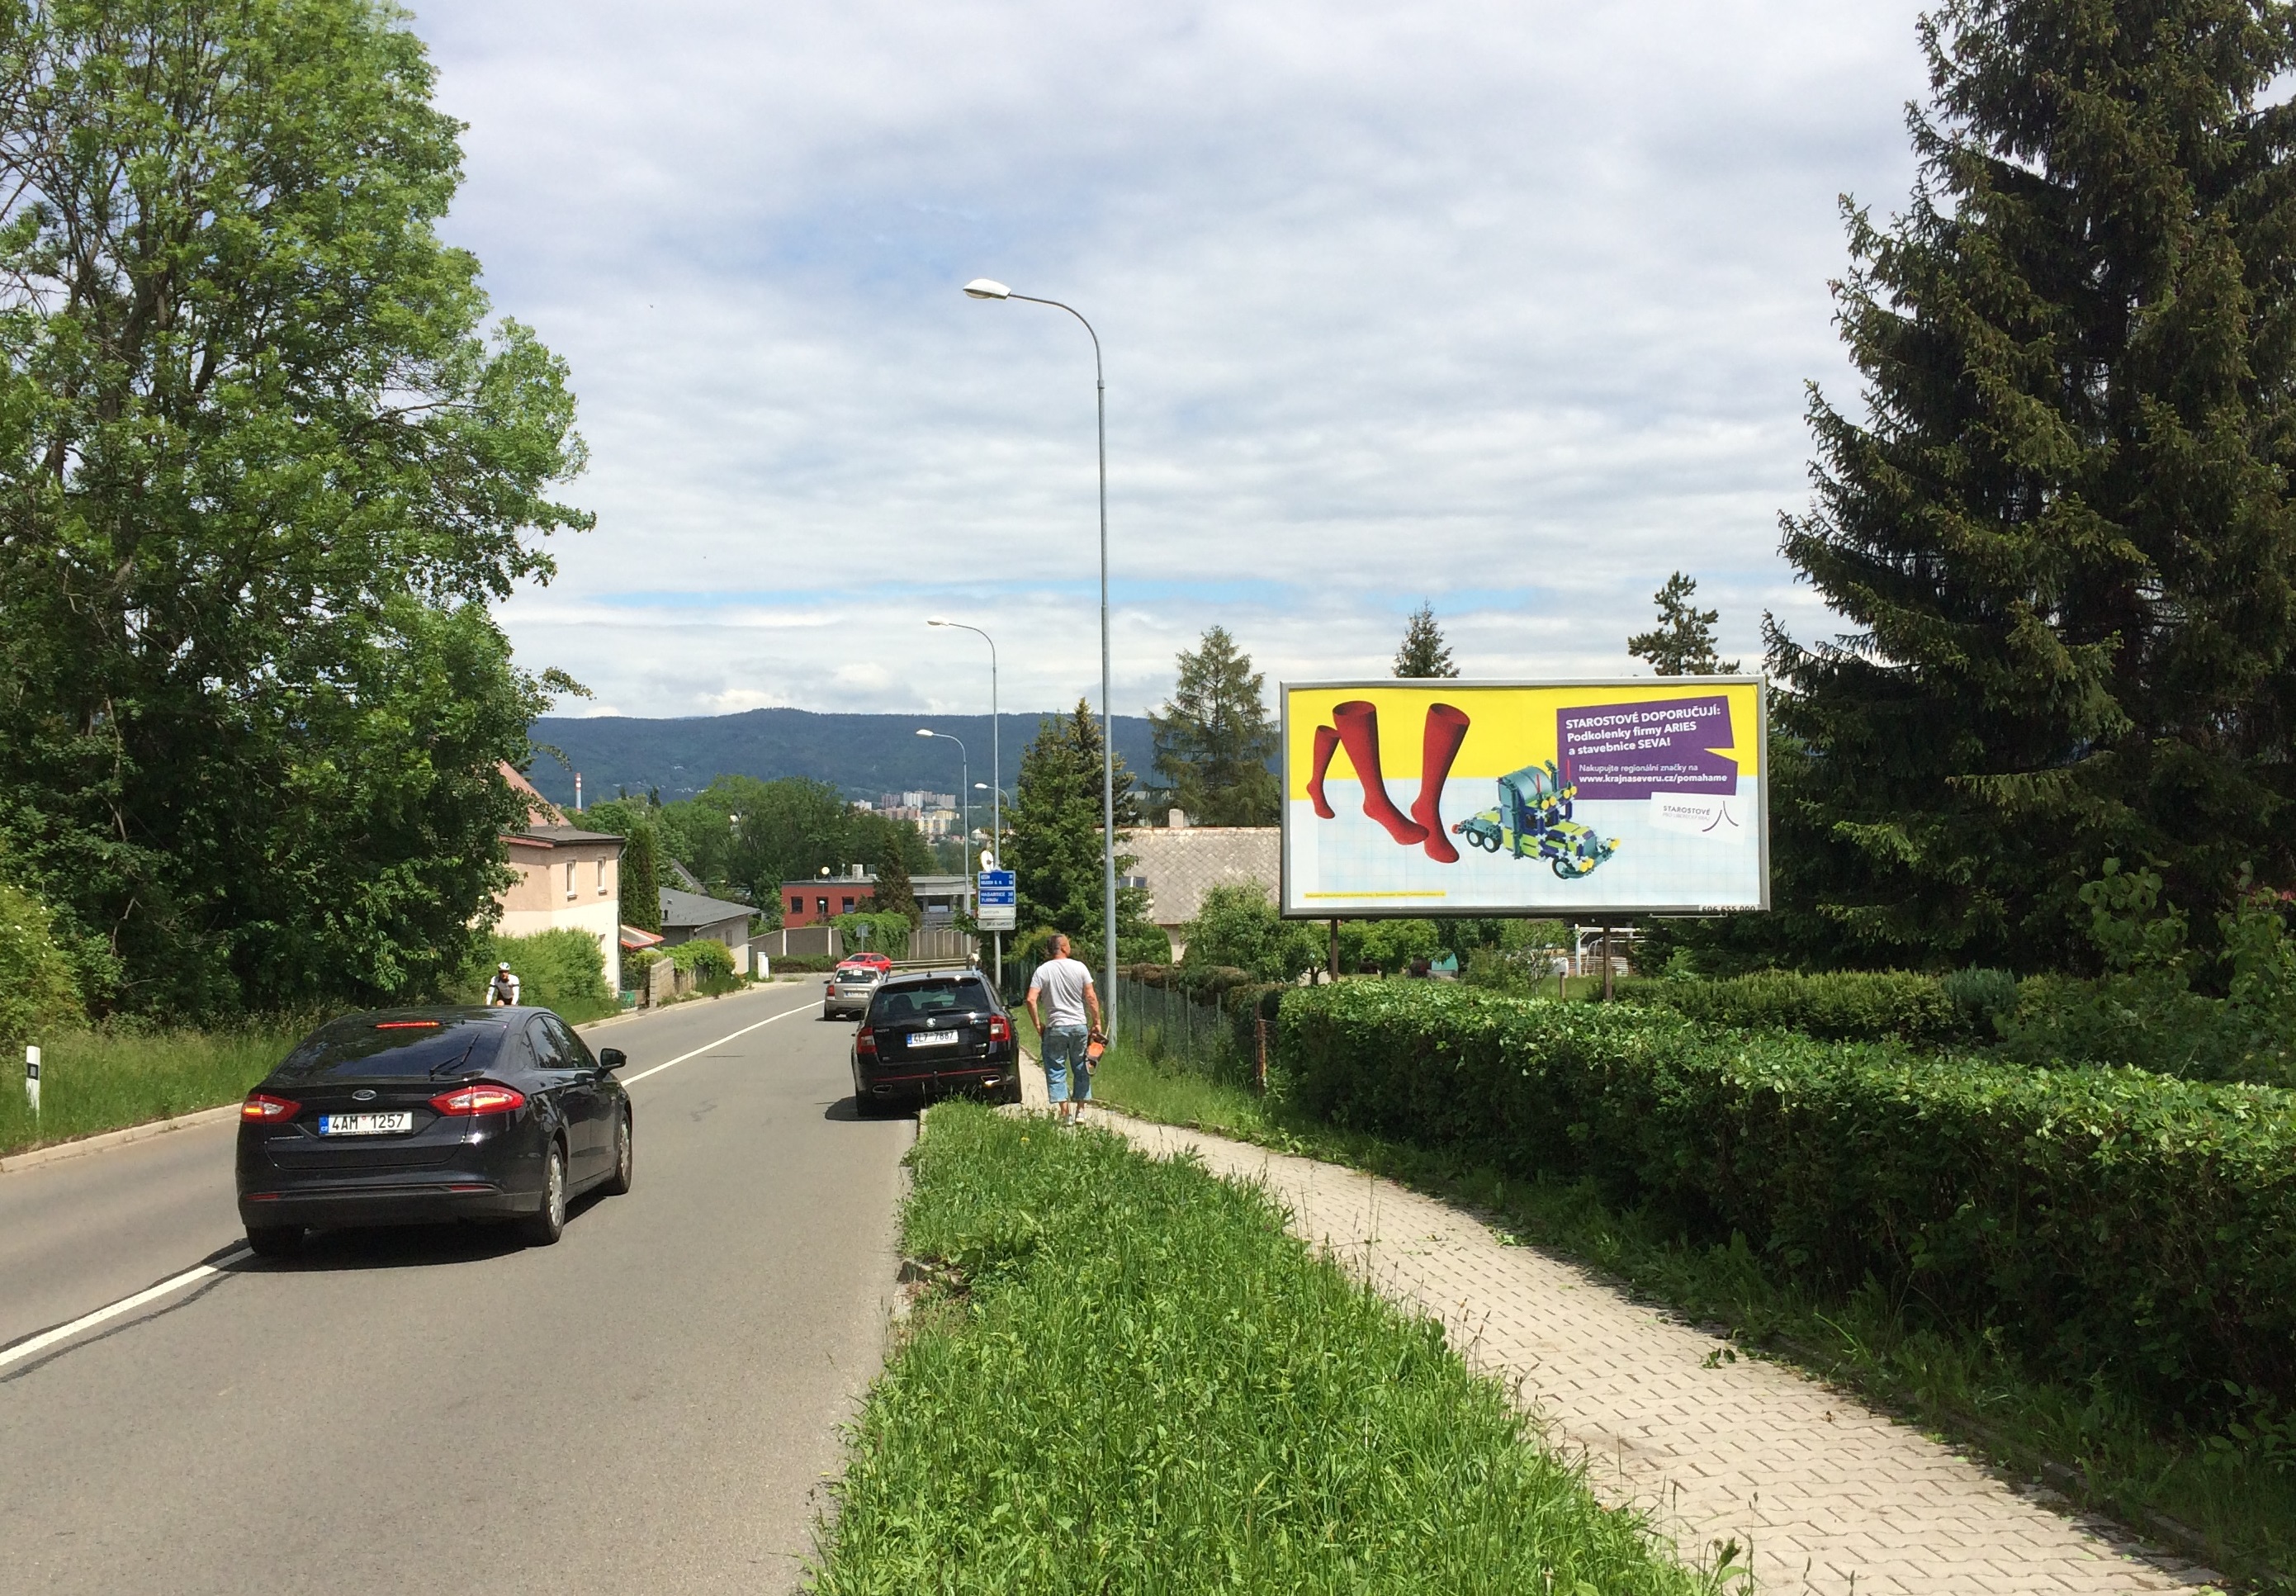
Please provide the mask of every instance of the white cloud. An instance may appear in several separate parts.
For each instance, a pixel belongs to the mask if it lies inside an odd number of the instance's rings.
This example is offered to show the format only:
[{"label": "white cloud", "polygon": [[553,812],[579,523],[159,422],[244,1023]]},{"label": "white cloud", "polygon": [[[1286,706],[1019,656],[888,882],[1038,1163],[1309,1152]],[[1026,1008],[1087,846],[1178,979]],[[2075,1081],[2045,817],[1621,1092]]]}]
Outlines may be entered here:
[{"label": "white cloud", "polygon": [[1806,501],[1805,379],[1849,393],[1825,285],[1843,266],[1838,192],[1890,209],[1908,186],[1901,106],[1922,87],[1911,6],[1717,3],[1114,5],[609,6],[592,0],[466,0],[417,19],[441,69],[441,102],[467,122],[468,181],[447,230],[483,258],[499,309],[531,322],[571,364],[594,465],[573,495],[600,512],[596,533],[562,541],[560,581],[504,609],[523,659],[564,666],[629,712],[689,715],[758,703],[957,710],[986,707],[985,650],[920,623],[936,610],[976,619],[997,634],[1006,708],[1047,708],[1098,688],[1090,345],[1058,311],[964,300],[955,285],[983,274],[1084,307],[1107,343],[1116,706],[1136,711],[1168,690],[1172,653],[1215,620],[1234,630],[1274,680],[1383,671],[1408,608],[1429,596],[1472,675],[1593,674],[1628,667],[1622,646],[1669,570],[1689,569],[1724,617],[1726,650],[1752,660],[1765,607],[1807,632],[1824,620],[1775,555],[1775,514]]}]

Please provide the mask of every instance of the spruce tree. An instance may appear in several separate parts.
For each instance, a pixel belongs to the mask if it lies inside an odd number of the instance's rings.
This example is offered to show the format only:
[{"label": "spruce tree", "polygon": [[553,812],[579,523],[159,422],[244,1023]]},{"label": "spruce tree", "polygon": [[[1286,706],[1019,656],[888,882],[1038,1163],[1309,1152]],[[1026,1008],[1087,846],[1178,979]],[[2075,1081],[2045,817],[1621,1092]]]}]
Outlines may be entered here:
[{"label": "spruce tree", "polygon": [[1654,630],[1628,638],[1628,653],[1652,664],[1657,675],[1669,676],[1735,674],[1739,667],[1738,661],[1721,661],[1717,651],[1714,628],[1718,619],[1718,610],[1699,610],[1695,605],[1696,582],[1677,569],[1653,596],[1660,623]]},{"label": "spruce tree", "polygon": [[1808,962],[2044,964],[2080,959],[2079,886],[2108,855],[2151,860],[2195,926],[2210,924],[2246,863],[2275,886],[2291,880],[2291,617],[2296,532],[2288,497],[2296,355],[2296,112],[2263,98],[2296,61],[2291,7],[2260,0],[1951,0],[1923,23],[1932,96],[1910,123],[1923,173],[1907,210],[1885,229],[1847,209],[1854,269],[1837,290],[1840,328],[1866,386],[1857,413],[1812,393],[1815,503],[1784,523],[1784,552],[1852,630],[1807,644],[1767,628],[1784,743],[1773,765],[1780,949]]},{"label": "spruce tree", "polygon": [[902,839],[890,831],[882,837],[877,861],[875,889],[872,906],[875,912],[901,914],[914,927],[922,919],[922,911],[915,897]]},{"label": "spruce tree", "polygon": [[658,935],[661,929],[656,833],[652,825],[641,823],[630,829],[619,870],[621,923]]},{"label": "spruce tree", "polygon": [[[1073,714],[1045,719],[1021,757],[1014,806],[1007,811],[1006,862],[1016,873],[1018,928],[1023,932],[1046,927],[1069,933],[1086,962],[1095,963],[1103,924],[1103,870],[1101,836],[1103,772],[1101,726],[1086,702],[1080,700]],[[1151,954],[1169,945],[1145,920],[1146,893],[1136,888],[1119,887],[1119,944],[1140,937]],[[1140,818],[1130,775],[1119,757],[1113,769],[1118,848]],[[1115,861],[1119,880],[1128,874],[1136,860],[1119,852]]]},{"label": "spruce tree", "polygon": [[1433,615],[1431,602],[1423,599],[1422,605],[1408,617],[1406,632],[1394,663],[1394,676],[1404,679],[1455,679],[1460,674]]},{"label": "spruce tree", "polygon": [[1173,695],[1159,711],[1151,711],[1155,768],[1166,783],[1169,800],[1202,824],[1220,826],[1275,825],[1279,803],[1278,783],[1267,765],[1276,750],[1277,731],[1264,705],[1264,678],[1224,628],[1215,625],[1204,631],[1198,648],[1177,655],[1178,676]]}]

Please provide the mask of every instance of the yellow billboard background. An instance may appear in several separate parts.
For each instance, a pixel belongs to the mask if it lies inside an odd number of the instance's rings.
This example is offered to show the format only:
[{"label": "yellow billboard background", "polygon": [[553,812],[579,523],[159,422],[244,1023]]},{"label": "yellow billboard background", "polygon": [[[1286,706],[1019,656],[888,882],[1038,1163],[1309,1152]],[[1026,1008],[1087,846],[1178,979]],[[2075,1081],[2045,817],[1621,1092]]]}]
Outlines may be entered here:
[{"label": "yellow billboard background", "polygon": [[[1366,700],[1377,709],[1381,763],[1386,782],[1416,781],[1421,775],[1424,725],[1429,705],[1447,703],[1468,716],[1470,723],[1448,779],[1492,780],[1543,761],[1559,760],[1557,713],[1564,709],[1720,696],[1728,701],[1733,743],[1716,745],[1710,750],[1736,761],[1742,777],[1760,776],[1759,683],[1678,677],[1564,685],[1398,684],[1284,687],[1287,798],[1305,800],[1313,768],[1315,730],[1332,724],[1332,709],[1341,703]],[[1343,747],[1333,754],[1329,774],[1354,780],[1357,774]]]}]

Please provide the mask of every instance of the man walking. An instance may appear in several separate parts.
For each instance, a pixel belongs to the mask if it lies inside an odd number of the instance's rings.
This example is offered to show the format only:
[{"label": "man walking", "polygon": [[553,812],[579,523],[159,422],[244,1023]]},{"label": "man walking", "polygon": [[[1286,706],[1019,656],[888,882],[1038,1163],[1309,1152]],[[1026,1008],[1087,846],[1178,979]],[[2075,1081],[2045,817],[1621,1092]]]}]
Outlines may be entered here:
[{"label": "man walking", "polygon": [[1089,968],[1071,956],[1070,937],[1056,934],[1050,957],[1031,976],[1025,1003],[1039,1034],[1049,1100],[1062,1123],[1074,1123],[1083,1103],[1090,1100],[1091,1075],[1087,1054],[1089,1040],[1101,1026],[1100,1003]]}]

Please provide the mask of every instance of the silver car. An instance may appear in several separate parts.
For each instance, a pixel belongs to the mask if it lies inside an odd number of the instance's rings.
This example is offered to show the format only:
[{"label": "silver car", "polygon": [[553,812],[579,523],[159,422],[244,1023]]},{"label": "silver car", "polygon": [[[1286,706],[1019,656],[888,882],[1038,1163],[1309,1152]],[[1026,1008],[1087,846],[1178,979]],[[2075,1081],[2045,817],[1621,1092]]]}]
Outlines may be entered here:
[{"label": "silver car", "polygon": [[823,1019],[858,1018],[864,1014],[882,977],[880,971],[867,965],[849,965],[837,968],[830,975],[824,987]]}]

